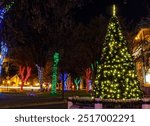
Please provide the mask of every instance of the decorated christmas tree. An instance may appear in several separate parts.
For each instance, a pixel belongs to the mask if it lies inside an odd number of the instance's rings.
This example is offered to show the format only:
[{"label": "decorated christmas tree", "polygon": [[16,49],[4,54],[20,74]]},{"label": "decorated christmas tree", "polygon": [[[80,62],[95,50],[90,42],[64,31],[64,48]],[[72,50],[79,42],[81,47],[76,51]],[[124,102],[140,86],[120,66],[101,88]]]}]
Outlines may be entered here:
[{"label": "decorated christmas tree", "polygon": [[113,6],[113,14],[108,25],[107,33],[106,34],[105,41],[103,45],[101,60],[100,59],[100,64],[98,65],[96,78],[94,84],[94,97],[99,97],[103,99],[129,99],[134,98],[138,99],[142,97],[142,92],[140,88],[140,84],[137,78],[137,77],[133,60],[131,54],[128,52],[127,43],[122,33],[116,13],[115,6]]}]

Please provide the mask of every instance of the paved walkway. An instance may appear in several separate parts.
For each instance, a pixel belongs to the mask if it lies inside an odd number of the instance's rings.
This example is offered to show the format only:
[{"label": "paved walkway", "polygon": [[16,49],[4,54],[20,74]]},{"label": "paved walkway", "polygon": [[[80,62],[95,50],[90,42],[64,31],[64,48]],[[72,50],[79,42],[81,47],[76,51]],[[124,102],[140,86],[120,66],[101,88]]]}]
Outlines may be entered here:
[{"label": "paved walkway", "polygon": [[67,101],[65,100],[60,99],[62,98],[56,97],[49,97],[33,96],[27,96],[23,95],[25,96],[18,94],[0,94],[0,108],[3,109],[10,108],[8,109],[15,108],[24,108],[33,106],[37,107],[35,106],[45,106],[58,104],[56,105],[59,107],[58,105],[60,104],[61,107],[61,104],[66,104],[67,107]]}]

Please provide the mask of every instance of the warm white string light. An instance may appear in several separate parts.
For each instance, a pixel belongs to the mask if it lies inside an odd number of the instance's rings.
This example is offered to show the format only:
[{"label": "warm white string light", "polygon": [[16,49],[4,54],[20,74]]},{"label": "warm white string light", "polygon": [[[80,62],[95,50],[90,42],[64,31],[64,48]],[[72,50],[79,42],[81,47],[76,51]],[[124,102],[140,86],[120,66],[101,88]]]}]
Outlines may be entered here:
[{"label": "warm white string light", "polygon": [[116,16],[116,7],[117,6],[113,5],[113,16]]}]

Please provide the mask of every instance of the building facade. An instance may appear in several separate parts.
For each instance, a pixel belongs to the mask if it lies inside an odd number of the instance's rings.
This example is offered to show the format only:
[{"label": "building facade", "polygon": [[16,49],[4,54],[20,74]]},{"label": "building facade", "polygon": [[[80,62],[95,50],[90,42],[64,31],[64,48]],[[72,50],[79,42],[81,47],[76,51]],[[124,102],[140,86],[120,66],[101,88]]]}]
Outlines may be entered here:
[{"label": "building facade", "polygon": [[142,88],[147,91],[150,92],[150,28],[141,28],[139,32],[137,34],[134,39],[133,46],[133,54],[136,65],[137,73]]}]

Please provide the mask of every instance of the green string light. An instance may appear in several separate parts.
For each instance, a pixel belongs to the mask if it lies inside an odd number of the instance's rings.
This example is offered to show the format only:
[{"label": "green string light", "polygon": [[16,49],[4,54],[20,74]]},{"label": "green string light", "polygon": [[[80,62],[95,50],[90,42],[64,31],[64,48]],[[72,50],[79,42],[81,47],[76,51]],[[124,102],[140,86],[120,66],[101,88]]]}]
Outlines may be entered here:
[{"label": "green string light", "polygon": [[76,89],[79,90],[79,85],[81,81],[81,78],[76,78],[75,77],[74,82],[76,86]]},{"label": "green string light", "polygon": [[53,56],[53,64],[52,77],[52,89],[51,94],[56,94],[57,93],[56,90],[57,80],[58,68],[58,64],[60,59],[59,54],[60,53],[55,52]]},{"label": "green string light", "polygon": [[137,78],[137,77],[133,60],[127,48],[127,43],[122,33],[121,28],[119,24],[118,18],[117,18],[115,10],[116,10],[115,6],[113,6],[113,15],[110,20],[108,27],[107,32],[103,46],[101,61],[99,65],[98,66],[96,78],[94,84],[94,95],[95,97],[99,97],[103,99],[128,99],[135,98],[137,99],[142,98],[142,92],[140,88],[140,84]]},{"label": "green string light", "polygon": [[6,8],[6,12],[7,11],[11,8],[14,3],[14,2],[9,3],[11,4],[7,4],[5,8]]}]

